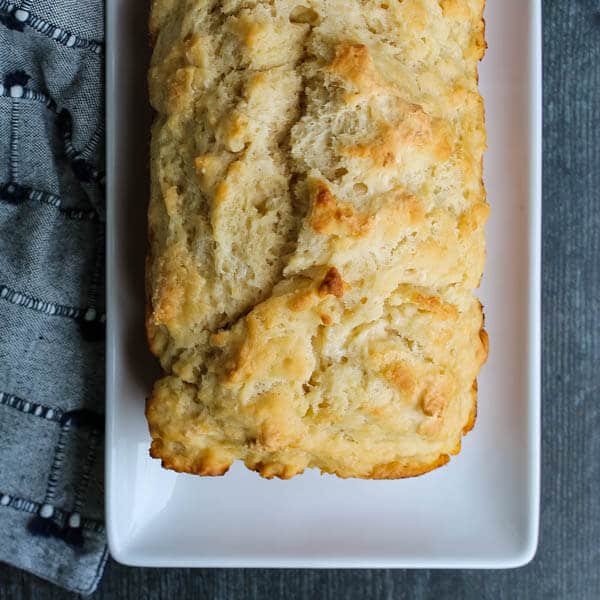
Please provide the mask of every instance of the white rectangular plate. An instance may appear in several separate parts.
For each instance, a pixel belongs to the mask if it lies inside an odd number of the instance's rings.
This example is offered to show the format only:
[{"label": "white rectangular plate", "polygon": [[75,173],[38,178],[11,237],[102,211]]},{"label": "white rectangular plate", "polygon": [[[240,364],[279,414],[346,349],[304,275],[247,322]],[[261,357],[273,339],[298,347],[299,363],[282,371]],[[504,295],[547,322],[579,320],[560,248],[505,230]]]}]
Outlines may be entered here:
[{"label": "white rectangular plate", "polygon": [[144,416],[144,403],[157,369],[146,348],[143,326],[143,263],[146,245],[148,111],[145,93],[147,3],[140,0],[111,0],[107,4],[108,239],[108,298],[106,496],[110,550],[118,562],[151,566],[502,568],[523,565],[534,556],[538,533],[540,450],[540,346],[541,0],[488,0],[486,15],[489,50],[481,68],[481,85],[486,103],[489,150],[485,159],[485,179],[492,211],[488,229],[488,260],[481,296],[486,309],[492,352],[480,380],[479,418],[474,431],[464,440],[462,453],[442,469],[417,479],[394,481],[342,480],[310,471],[292,481],[266,481],[238,464],[223,478],[202,478],[165,471],[148,456],[149,436]]}]

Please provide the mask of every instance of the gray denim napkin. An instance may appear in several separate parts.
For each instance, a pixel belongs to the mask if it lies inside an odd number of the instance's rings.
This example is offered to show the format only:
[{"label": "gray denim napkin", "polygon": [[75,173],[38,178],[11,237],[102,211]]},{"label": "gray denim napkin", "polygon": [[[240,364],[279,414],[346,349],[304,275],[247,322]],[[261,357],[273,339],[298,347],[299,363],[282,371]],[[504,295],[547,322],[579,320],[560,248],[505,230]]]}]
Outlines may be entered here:
[{"label": "gray denim napkin", "polygon": [[74,591],[88,595],[96,589],[107,555],[103,518],[104,274],[103,148],[103,0],[0,0],[0,560],[27,570]]}]

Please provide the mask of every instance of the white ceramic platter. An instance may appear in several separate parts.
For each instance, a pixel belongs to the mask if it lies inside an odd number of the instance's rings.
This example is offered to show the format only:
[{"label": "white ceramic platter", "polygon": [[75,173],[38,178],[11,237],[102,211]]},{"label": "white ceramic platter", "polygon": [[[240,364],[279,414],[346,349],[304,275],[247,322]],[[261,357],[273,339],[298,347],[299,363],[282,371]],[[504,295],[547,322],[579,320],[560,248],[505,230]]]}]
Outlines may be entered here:
[{"label": "white ceramic platter", "polygon": [[479,416],[475,430],[464,440],[462,453],[444,468],[420,478],[396,481],[348,481],[309,472],[291,481],[266,481],[237,464],[224,478],[202,478],[165,471],[148,456],[149,437],[144,416],[144,402],[157,368],[146,349],[143,327],[143,263],[146,231],[148,114],[145,92],[147,3],[140,0],[112,0],[107,3],[108,253],[107,435],[106,439],[107,515],[110,549],[117,560],[131,565],[221,567],[391,567],[422,568],[502,568],[520,566],[534,557],[538,533],[540,462],[540,425],[541,13],[541,0],[487,0],[486,16],[489,50],[481,68],[481,84],[486,103],[489,149],[485,161],[485,179],[492,211],[488,229],[488,262],[481,293],[486,309],[492,352],[480,380]]}]

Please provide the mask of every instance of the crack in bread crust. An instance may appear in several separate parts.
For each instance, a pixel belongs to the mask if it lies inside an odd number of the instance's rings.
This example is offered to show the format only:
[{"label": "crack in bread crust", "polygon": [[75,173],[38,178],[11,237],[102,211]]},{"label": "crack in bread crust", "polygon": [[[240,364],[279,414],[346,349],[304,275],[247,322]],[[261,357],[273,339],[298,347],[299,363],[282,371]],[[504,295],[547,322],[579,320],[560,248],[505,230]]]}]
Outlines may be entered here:
[{"label": "crack in bread crust", "polygon": [[150,252],[147,264],[147,329],[149,344],[166,371],[147,402],[146,415],[153,440],[150,453],[168,469],[211,476],[224,474],[236,459],[265,477],[291,478],[310,467],[345,478],[388,479],[417,476],[447,463],[475,423],[477,398],[476,378],[489,353],[482,308],[475,295],[485,260],[484,228],[489,212],[482,181],[482,158],[485,145],[483,106],[477,87],[477,65],[485,48],[482,0],[414,0],[384,4],[367,0],[246,1],[154,0],[150,23],[155,46],[149,77],[151,101],[157,112],[152,139],[152,194],[149,212]]}]

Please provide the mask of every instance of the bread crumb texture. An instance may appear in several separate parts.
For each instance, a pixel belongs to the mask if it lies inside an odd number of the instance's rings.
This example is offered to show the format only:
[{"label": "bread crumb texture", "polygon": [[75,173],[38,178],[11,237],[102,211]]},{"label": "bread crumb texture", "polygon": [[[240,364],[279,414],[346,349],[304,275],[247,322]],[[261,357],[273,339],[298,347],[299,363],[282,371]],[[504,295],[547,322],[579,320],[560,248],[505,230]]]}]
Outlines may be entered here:
[{"label": "bread crumb texture", "polygon": [[151,454],[171,470],[221,476],[237,458],[265,477],[289,478],[310,467],[342,477],[397,478],[418,475],[446,463],[476,419],[476,378],[488,352],[482,309],[475,295],[485,262],[484,227],[489,212],[482,181],[482,157],[485,147],[484,110],[477,86],[477,67],[485,48],[482,0],[271,0],[154,0],[150,27],[155,46],[149,77],[151,101],[157,113],[152,135],[152,196],[149,210],[150,252],[147,268],[149,342],[167,374],[155,384],[146,411],[152,437]]}]

